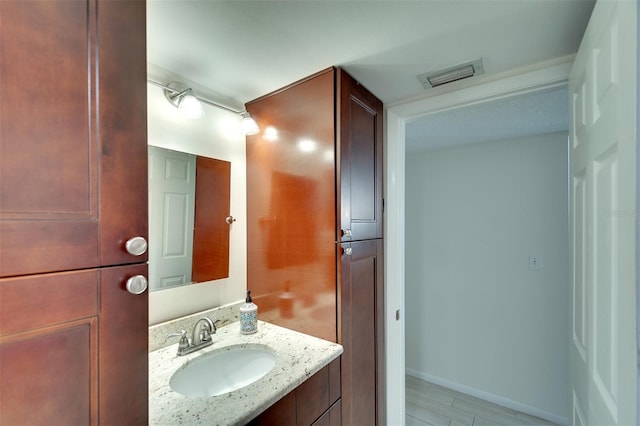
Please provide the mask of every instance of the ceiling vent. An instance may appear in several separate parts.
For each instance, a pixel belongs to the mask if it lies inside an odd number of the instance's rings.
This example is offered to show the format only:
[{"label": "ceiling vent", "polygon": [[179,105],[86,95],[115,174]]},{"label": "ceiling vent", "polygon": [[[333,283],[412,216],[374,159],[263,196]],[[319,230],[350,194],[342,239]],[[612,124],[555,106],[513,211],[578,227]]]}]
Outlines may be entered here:
[{"label": "ceiling vent", "polygon": [[459,80],[483,74],[484,72],[482,61],[482,58],[476,60],[433,72],[428,72],[417,76],[425,89],[429,89]]}]

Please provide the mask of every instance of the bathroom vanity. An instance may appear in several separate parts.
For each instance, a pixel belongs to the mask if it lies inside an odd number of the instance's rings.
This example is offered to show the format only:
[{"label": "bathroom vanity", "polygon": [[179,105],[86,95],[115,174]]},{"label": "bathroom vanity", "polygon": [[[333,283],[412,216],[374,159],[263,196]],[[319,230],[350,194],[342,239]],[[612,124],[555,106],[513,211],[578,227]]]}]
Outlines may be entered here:
[{"label": "bathroom vanity", "polygon": [[[260,321],[256,334],[242,335],[237,322],[219,328],[213,336],[213,344],[203,349],[184,356],[177,356],[177,343],[149,353],[149,425],[203,425],[286,424],[327,424],[333,407],[339,407],[335,412],[339,417],[340,391],[340,372],[339,357],[343,350],[341,345]],[[268,373],[252,383],[233,391],[214,396],[186,396],[173,390],[171,380],[176,372],[204,359],[230,350],[239,353],[257,349],[271,352],[275,357],[275,363]]]}]

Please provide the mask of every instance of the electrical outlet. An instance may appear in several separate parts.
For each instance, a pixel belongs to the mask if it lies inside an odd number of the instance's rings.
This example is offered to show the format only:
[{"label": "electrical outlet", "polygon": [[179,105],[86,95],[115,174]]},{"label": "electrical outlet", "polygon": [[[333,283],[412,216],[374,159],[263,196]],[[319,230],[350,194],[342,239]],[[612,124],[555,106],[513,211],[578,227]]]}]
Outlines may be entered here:
[{"label": "electrical outlet", "polygon": [[536,255],[529,255],[529,270],[532,270],[537,271],[541,269],[540,266],[540,257]]}]

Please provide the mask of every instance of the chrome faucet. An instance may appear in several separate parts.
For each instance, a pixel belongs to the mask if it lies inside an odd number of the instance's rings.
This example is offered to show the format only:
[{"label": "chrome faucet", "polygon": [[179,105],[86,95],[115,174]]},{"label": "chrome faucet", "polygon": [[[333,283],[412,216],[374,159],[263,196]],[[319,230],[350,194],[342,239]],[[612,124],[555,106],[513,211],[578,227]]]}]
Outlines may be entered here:
[{"label": "chrome faucet", "polygon": [[213,321],[207,317],[203,317],[197,321],[194,327],[192,339],[188,338],[186,330],[181,330],[177,333],[169,334],[166,339],[173,337],[180,337],[177,353],[178,356],[182,356],[211,345],[213,342],[212,335],[216,333],[217,329],[215,325],[218,321]]},{"label": "chrome faucet", "polygon": [[203,317],[198,320],[194,326],[193,335],[192,341],[194,346],[202,345],[206,343],[211,344],[212,342],[212,337],[211,335],[216,333],[217,329],[214,322],[208,317]]}]

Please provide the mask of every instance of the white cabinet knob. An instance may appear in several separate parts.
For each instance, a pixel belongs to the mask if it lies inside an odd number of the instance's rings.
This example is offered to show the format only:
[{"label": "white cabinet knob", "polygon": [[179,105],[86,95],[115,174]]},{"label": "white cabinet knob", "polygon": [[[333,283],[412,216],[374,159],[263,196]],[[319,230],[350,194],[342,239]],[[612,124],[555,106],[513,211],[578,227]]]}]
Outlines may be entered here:
[{"label": "white cabinet knob", "polygon": [[148,285],[147,279],[142,275],[136,275],[129,278],[126,283],[126,288],[129,293],[137,295],[142,294],[147,289]]},{"label": "white cabinet knob", "polygon": [[127,252],[132,255],[137,256],[143,255],[147,250],[148,246],[147,242],[144,237],[138,236],[131,238],[126,242],[125,247]]}]

